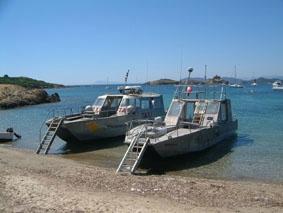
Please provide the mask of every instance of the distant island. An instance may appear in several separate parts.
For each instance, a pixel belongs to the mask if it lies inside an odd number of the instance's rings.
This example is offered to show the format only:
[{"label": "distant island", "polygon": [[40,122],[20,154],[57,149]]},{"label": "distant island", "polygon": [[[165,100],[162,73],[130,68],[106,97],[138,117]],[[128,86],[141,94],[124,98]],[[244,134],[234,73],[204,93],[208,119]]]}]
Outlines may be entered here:
[{"label": "distant island", "polygon": [[187,78],[177,81],[178,80],[166,79],[162,79],[151,81],[149,81],[143,84],[150,85],[171,85],[182,84],[186,83],[194,85],[202,85],[206,84],[211,85],[223,84],[227,85],[231,83],[238,82],[245,84],[249,84],[255,81],[254,80],[259,84],[273,83],[273,82],[279,79],[275,78],[265,78],[261,77],[256,79],[248,80],[237,79],[228,77],[221,77],[217,75],[213,76],[215,77],[206,80],[199,78],[192,78],[188,80]]},{"label": "distant island", "polygon": [[179,84],[179,81],[174,80],[170,79],[158,79],[160,80],[155,80],[146,82],[145,84],[148,85],[166,85],[175,84]]},{"label": "distant island", "polygon": [[54,88],[63,87],[63,85],[49,83],[25,77],[10,77],[7,75],[2,76],[4,77],[0,77],[0,109],[8,109],[28,105],[32,105],[44,103],[48,103],[59,102],[60,98],[58,92],[50,95],[43,89],[48,88]]},{"label": "distant island", "polygon": [[47,83],[47,82],[26,77],[10,77],[7,75],[2,76],[4,77],[0,77],[0,85],[3,84],[11,84],[20,86],[31,89],[38,89],[55,88],[64,87],[64,85],[51,83]]}]

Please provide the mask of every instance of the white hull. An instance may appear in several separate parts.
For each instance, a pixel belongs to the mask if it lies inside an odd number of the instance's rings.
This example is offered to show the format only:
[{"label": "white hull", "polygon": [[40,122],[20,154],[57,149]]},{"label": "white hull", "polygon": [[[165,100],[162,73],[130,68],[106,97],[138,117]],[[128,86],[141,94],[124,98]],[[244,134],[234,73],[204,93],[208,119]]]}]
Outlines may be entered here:
[{"label": "white hull", "polygon": [[184,129],[179,129],[169,133],[171,137],[168,138],[167,134],[162,137],[157,141],[151,140],[150,144],[158,154],[162,157],[169,157],[173,156],[186,154],[188,153],[201,151],[210,147],[224,140],[225,139],[230,137],[235,134],[237,127],[237,120],[229,123],[222,126],[216,126],[211,128],[209,127],[205,127],[201,129],[192,130]]},{"label": "white hull", "polygon": [[87,141],[87,142],[96,140],[98,139],[111,138],[125,135],[127,128],[126,122],[138,119],[152,119],[157,116],[161,116],[161,113],[153,112],[152,117],[147,117],[145,118],[140,115],[135,115],[113,116],[101,118],[92,118],[85,119],[83,118],[79,120],[69,121],[65,121],[59,129],[57,133],[59,137],[67,142]]},{"label": "white hull", "polygon": [[274,87],[271,89],[276,90],[283,90],[283,86],[281,87]]}]

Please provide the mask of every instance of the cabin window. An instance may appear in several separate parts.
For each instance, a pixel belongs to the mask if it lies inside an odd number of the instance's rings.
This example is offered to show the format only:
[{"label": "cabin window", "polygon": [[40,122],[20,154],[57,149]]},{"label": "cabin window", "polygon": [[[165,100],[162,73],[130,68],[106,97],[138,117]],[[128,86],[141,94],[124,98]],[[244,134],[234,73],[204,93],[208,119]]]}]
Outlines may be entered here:
[{"label": "cabin window", "polygon": [[188,121],[192,121],[192,119],[194,115],[195,107],[194,103],[187,102],[186,107],[186,120]]},{"label": "cabin window", "polygon": [[123,99],[120,106],[123,107],[129,106],[140,107],[140,100],[138,99],[132,98],[128,99],[130,98],[126,98],[124,99]]},{"label": "cabin window", "polygon": [[195,112],[196,113],[204,113],[206,108],[206,103],[204,102],[196,102],[195,107],[196,105]]},{"label": "cabin window", "polygon": [[121,97],[107,97],[103,105],[103,108],[106,109],[116,109],[119,105],[121,101]]},{"label": "cabin window", "polygon": [[183,108],[183,103],[179,102],[173,102],[167,114],[167,116],[178,117],[181,112]]},{"label": "cabin window", "polygon": [[162,100],[163,99],[158,98],[154,98],[151,100],[153,108],[162,108],[163,105]]},{"label": "cabin window", "polygon": [[148,99],[142,99],[141,102],[141,108],[144,109],[149,109],[150,108],[150,104]]},{"label": "cabin window", "polygon": [[219,104],[218,102],[209,102],[207,106],[207,108],[206,113],[209,114],[216,114],[218,112],[218,108]]},{"label": "cabin window", "polygon": [[227,121],[228,119],[227,115],[227,111],[226,104],[225,103],[221,103],[221,121]]},{"label": "cabin window", "polygon": [[117,98],[113,98],[112,102],[111,103],[111,108],[115,108],[119,107],[120,103],[122,99],[123,98],[119,97]]},{"label": "cabin window", "polygon": [[100,108],[103,104],[105,100],[104,98],[97,98],[94,104],[94,106],[99,106]]}]

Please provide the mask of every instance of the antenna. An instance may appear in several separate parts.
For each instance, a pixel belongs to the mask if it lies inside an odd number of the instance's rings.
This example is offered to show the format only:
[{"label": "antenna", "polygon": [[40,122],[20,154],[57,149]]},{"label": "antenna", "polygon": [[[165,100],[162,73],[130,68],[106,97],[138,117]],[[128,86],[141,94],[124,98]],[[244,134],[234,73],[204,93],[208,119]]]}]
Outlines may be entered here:
[{"label": "antenna", "polygon": [[130,70],[128,68],[128,70],[125,76],[125,87],[127,84],[127,82]]},{"label": "antenna", "polygon": [[205,74],[204,79],[206,83],[207,77],[207,65],[205,63]]},{"label": "antenna", "polygon": [[180,61],[180,83],[181,81],[182,75],[183,61],[183,49],[181,46],[181,53],[180,58],[181,56]]},{"label": "antenna", "polygon": [[188,84],[189,84],[190,77],[192,72],[193,72],[193,68],[190,67],[188,70],[189,75],[188,73],[187,85]]},{"label": "antenna", "polygon": [[146,82],[148,82],[148,60],[146,63]]}]

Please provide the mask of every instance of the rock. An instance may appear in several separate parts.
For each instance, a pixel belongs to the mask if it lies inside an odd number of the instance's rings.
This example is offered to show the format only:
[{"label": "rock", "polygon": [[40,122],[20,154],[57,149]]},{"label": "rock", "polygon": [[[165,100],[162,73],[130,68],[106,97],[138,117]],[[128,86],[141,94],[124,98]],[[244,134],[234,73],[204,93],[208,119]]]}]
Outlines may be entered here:
[{"label": "rock", "polygon": [[48,94],[45,90],[41,89],[27,89],[23,87],[14,85],[8,85],[10,84],[1,85],[0,83],[0,109],[6,109],[18,107],[20,106],[31,105],[39,104],[44,103],[48,103],[59,102],[60,100],[58,93],[55,93],[51,95],[48,95]]}]

